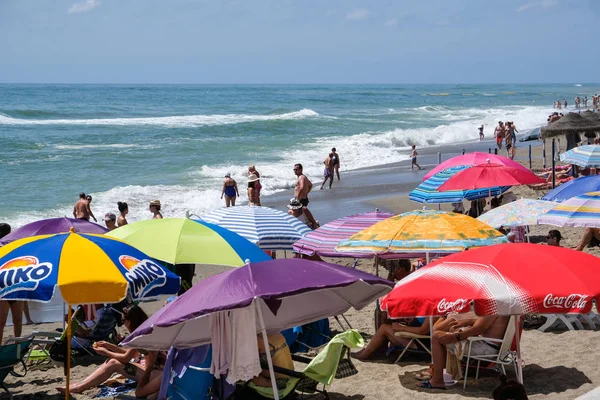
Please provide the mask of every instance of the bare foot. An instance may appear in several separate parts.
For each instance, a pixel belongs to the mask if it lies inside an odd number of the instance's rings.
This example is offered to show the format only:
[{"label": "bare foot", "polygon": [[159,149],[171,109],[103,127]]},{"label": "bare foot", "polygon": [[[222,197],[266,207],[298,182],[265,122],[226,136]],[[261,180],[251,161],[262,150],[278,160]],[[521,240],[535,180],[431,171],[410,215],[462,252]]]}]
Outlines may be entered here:
[{"label": "bare foot", "polygon": [[[71,387],[69,391],[71,395],[72,394],[78,394],[83,393],[83,390],[81,390],[76,387]],[[61,393],[66,393],[66,387],[62,386],[64,387],[57,387],[56,390]]]},{"label": "bare foot", "polygon": [[367,360],[368,360],[370,356],[371,355],[366,353],[366,349],[362,349],[362,350],[352,354],[352,358],[362,361]]}]

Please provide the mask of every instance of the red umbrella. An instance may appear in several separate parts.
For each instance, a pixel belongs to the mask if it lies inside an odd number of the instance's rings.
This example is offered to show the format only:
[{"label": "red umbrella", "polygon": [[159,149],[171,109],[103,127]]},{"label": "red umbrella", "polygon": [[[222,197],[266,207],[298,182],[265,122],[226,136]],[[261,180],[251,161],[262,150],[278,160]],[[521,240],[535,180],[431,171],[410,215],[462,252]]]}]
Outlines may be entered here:
[{"label": "red umbrella", "polygon": [[[525,243],[511,243],[485,247],[451,255],[435,261],[401,280],[391,292],[381,299],[381,308],[391,318],[419,316],[442,316],[452,312],[467,312],[472,305],[477,315],[518,315],[538,313],[589,313],[592,307],[592,300],[600,300],[600,259],[589,254],[559,247]],[[521,365],[520,358],[519,329],[516,329],[517,365]],[[517,366],[520,383],[522,379],[522,369]]]},{"label": "red umbrella", "polygon": [[437,260],[413,273],[398,283],[392,292],[382,299],[381,307],[392,318],[420,316],[442,316],[452,311],[467,312],[472,304],[477,315],[506,315],[574,313],[589,313],[592,307],[592,300],[600,300],[600,258],[586,253],[559,247],[525,243],[509,243],[484,247],[447,256]]},{"label": "red umbrella", "polygon": [[524,166],[515,161],[503,156],[494,154],[478,152],[473,152],[453,157],[443,162],[434,168],[423,177],[423,181],[424,181],[436,174],[448,168],[456,166],[471,166],[483,164],[488,162],[495,164],[527,170]]},{"label": "red umbrella", "polygon": [[545,183],[545,181],[527,169],[510,167],[496,164],[486,163],[487,164],[477,165],[460,171],[450,178],[436,190],[438,191],[461,190],[470,190],[495,187],[498,186],[513,186]]}]

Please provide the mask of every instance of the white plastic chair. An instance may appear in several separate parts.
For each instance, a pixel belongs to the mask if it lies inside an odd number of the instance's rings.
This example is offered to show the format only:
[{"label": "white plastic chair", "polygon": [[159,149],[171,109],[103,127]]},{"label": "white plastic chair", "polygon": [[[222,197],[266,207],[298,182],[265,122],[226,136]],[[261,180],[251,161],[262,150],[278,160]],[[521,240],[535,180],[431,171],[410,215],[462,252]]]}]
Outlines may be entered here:
[{"label": "white plastic chair", "polygon": [[570,330],[575,330],[575,326],[579,329],[584,329],[582,324],[577,315],[561,314],[543,314],[543,316],[547,318],[546,322],[542,326],[538,328],[539,331],[544,332],[548,329],[557,327],[562,324],[566,326]]},{"label": "white plastic chair", "polygon": [[[501,368],[504,374],[506,375],[505,365],[513,365],[518,377],[517,355],[515,351],[511,350],[512,345],[516,332],[515,316],[510,316],[503,339],[489,338],[479,336],[467,337],[468,343],[466,352],[467,354],[467,359],[464,376],[464,383],[463,388],[466,388],[469,364],[470,360],[477,360],[476,379],[477,381],[479,372],[481,361],[498,364]],[[477,341],[484,341],[493,343],[497,343],[500,347],[496,354],[488,355],[471,355],[471,344]]]}]

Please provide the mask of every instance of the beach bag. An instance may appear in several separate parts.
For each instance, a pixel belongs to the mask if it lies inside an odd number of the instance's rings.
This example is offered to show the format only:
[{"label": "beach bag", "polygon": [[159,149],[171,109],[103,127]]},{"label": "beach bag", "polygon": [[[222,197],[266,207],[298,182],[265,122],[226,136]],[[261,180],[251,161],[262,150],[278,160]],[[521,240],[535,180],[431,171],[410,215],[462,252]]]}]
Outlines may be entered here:
[{"label": "beach bag", "polygon": [[340,379],[352,376],[358,374],[358,371],[354,365],[351,359],[351,355],[346,346],[344,349],[345,353],[339,363],[336,371],[335,378]]}]

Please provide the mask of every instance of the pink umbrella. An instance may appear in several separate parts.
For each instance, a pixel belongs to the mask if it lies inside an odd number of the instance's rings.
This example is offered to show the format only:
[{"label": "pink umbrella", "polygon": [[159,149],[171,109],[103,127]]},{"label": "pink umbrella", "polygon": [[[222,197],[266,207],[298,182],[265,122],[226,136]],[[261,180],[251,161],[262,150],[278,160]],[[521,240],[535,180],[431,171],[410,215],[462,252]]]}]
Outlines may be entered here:
[{"label": "pink umbrella", "polygon": [[527,170],[527,169],[517,162],[502,156],[488,153],[476,152],[465,154],[451,158],[443,162],[434,168],[423,177],[423,181],[424,181],[436,174],[448,168],[456,166],[471,166],[484,164],[488,162],[488,161],[493,164],[502,165]]},{"label": "pink umbrella", "polygon": [[501,186],[513,186],[545,183],[545,181],[526,168],[517,168],[495,164],[488,163],[481,165],[477,165],[460,171],[450,178],[436,190],[438,191],[461,190],[471,190]]}]

